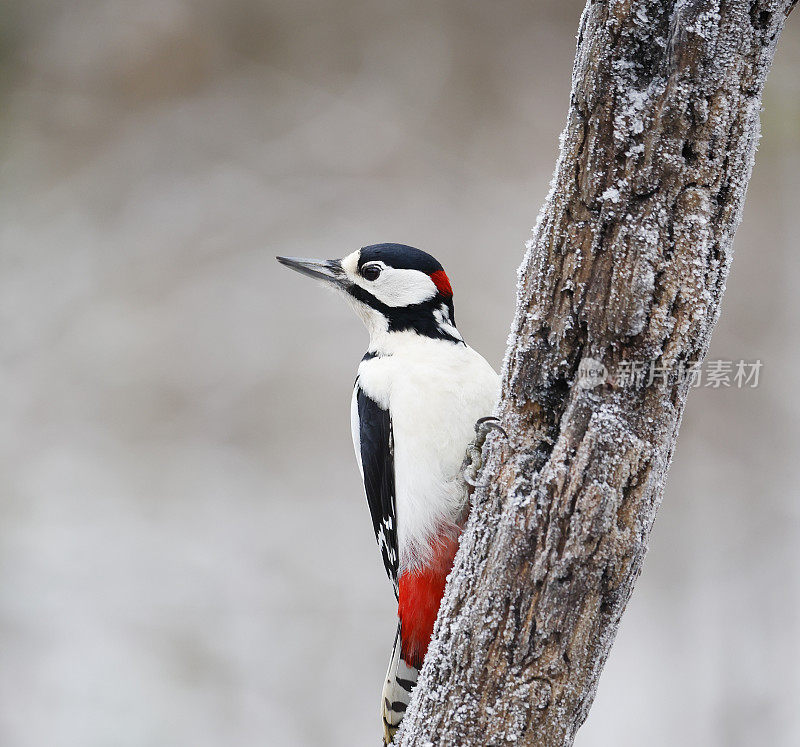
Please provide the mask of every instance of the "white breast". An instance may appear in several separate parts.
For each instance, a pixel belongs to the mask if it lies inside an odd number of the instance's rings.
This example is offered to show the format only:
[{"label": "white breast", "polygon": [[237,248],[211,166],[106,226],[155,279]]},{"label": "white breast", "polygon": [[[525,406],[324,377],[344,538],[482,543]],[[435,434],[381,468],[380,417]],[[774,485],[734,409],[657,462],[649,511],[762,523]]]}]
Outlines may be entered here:
[{"label": "white breast", "polygon": [[[420,336],[412,332],[389,334],[381,356],[363,361],[359,368],[359,384],[366,394],[390,411],[394,436],[396,505],[401,573],[424,565],[432,544],[442,532],[451,531],[463,512],[466,496],[460,469],[477,420],[493,412],[499,392],[499,377],[482,356],[467,346]],[[354,443],[359,461],[358,427],[353,428]]]}]

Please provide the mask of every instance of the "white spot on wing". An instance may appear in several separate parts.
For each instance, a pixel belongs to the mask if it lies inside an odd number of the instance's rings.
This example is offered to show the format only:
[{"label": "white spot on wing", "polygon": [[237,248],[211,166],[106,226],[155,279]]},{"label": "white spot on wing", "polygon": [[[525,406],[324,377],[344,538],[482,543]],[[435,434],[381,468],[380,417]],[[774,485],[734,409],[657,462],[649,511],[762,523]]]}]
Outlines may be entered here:
[{"label": "white spot on wing", "polygon": [[449,314],[449,309],[444,303],[438,309],[433,310],[434,319],[435,319],[440,330],[451,337],[463,341],[463,339],[461,335],[453,324]]}]

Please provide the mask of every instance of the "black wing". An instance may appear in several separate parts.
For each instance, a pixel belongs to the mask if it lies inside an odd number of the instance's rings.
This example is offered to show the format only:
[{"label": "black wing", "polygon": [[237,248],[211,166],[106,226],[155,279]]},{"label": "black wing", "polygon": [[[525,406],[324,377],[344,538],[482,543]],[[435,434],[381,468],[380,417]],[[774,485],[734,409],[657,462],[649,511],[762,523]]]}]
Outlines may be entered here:
[{"label": "black wing", "polygon": [[375,533],[386,571],[392,583],[397,597],[398,553],[395,497],[394,446],[390,414],[362,391],[356,381],[361,460],[366,494]]}]

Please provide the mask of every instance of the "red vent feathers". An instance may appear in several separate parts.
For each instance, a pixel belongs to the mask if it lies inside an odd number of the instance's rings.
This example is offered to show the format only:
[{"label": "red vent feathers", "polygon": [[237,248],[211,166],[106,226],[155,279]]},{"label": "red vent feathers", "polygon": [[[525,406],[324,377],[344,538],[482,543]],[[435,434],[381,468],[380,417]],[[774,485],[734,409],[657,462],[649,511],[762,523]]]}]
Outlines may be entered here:
[{"label": "red vent feathers", "polygon": [[401,622],[401,653],[406,663],[418,669],[421,668],[426,653],[445,587],[447,576],[451,568],[458,546],[458,540],[443,536],[438,543],[428,566],[415,571],[402,574],[399,579],[399,593],[398,612]]},{"label": "red vent feathers", "polygon": [[431,274],[430,277],[441,294],[452,297],[453,293],[449,280],[446,274],[442,269]]}]

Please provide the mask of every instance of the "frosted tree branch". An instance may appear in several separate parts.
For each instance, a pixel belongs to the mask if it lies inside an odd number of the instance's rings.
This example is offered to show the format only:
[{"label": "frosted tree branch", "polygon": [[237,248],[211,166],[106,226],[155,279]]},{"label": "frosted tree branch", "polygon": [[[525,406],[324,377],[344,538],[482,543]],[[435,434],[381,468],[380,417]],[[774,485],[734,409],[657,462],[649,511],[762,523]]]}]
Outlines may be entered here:
[{"label": "frosted tree branch", "polygon": [[[498,412],[509,439],[491,433],[484,451],[483,488],[478,490],[419,683],[397,740],[403,747],[486,745],[570,745],[591,706],[598,679],[641,566],[675,443],[690,381],[676,374],[689,362],[703,360],[718,316],[758,137],[762,89],[792,0],[588,0],[580,24],[567,123],[552,184],[519,272],[517,308],[503,369],[503,390]],[[633,361],[671,374],[625,387],[614,374]],[[582,386],[579,372],[596,366],[601,362],[613,379],[597,386]]]}]

